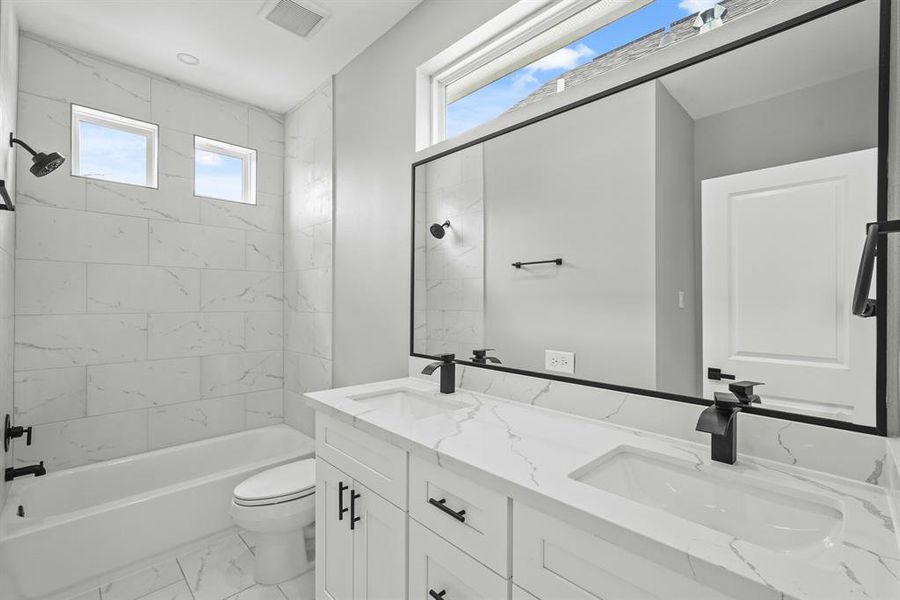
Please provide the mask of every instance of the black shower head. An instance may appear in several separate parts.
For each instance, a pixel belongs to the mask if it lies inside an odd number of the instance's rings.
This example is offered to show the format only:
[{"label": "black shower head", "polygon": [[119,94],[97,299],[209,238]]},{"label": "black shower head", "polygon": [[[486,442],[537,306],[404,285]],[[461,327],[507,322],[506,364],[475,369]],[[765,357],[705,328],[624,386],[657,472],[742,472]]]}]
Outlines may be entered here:
[{"label": "black shower head", "polygon": [[48,154],[34,151],[28,144],[18,139],[11,133],[9,143],[12,148],[14,144],[18,144],[31,154],[33,163],[29,170],[35,177],[42,177],[54,171],[65,162],[65,157],[55,151]]},{"label": "black shower head", "polygon": [[432,236],[438,239],[442,239],[445,235],[446,231],[445,228],[450,228],[450,222],[451,221],[447,220],[442,224],[435,223],[430,226],[430,232]]}]

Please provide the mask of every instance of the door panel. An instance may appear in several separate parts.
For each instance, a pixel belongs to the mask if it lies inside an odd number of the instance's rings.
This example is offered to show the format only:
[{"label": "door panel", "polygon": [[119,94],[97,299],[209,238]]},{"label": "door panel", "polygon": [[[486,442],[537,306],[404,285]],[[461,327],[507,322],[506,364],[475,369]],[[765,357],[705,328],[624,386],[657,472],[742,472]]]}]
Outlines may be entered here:
[{"label": "door panel", "polygon": [[[859,254],[865,234],[865,223],[876,219],[876,150],[872,149],[703,181],[702,185],[703,289],[703,368],[716,367],[741,379],[766,383],[758,391],[766,407],[874,425],[876,351],[875,320],[852,317],[850,306]],[[728,381],[709,381],[704,371],[704,396],[711,398],[714,392],[727,390]]]},{"label": "door panel", "polygon": [[353,551],[354,555],[353,587],[355,600],[402,600],[406,598],[406,513],[370,490],[356,482],[353,490],[360,496],[354,500],[353,514],[360,519],[354,525]]},{"label": "door panel", "polygon": [[[353,487],[351,478],[319,457],[316,464],[316,600],[353,600],[353,537],[350,529],[349,510],[340,518],[340,506],[349,507],[350,491]],[[340,489],[341,484],[346,485],[342,500]]]}]

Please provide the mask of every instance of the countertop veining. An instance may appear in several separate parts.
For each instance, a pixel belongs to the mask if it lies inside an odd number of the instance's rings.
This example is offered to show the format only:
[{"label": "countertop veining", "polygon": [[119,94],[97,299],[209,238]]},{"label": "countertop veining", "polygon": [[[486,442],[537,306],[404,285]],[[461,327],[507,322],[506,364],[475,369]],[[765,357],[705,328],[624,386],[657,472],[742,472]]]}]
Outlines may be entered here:
[{"label": "countertop veining", "polygon": [[[441,396],[435,384],[419,379],[405,378],[306,394],[312,408],[496,490],[714,588],[727,590],[737,597],[812,600],[864,598],[879,600],[900,599],[900,556],[896,522],[891,513],[887,489],[743,455],[733,467],[710,462],[708,447],[464,390]],[[827,561],[813,560],[766,548],[586,484],[569,477],[574,471],[623,446],[687,461],[699,472],[740,479],[760,487],[773,486],[800,496],[827,498],[843,513],[843,528]],[[417,420],[400,411],[350,399],[355,396],[402,388],[440,400],[451,399],[465,405]]]}]

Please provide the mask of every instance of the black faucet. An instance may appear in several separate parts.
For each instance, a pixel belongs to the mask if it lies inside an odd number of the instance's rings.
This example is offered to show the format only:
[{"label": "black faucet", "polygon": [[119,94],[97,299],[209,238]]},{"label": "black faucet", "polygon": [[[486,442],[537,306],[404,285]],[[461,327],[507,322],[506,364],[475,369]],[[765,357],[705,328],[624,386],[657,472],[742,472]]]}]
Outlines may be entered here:
[{"label": "black faucet", "polygon": [[455,354],[443,354],[438,356],[439,361],[429,364],[422,370],[422,374],[430,375],[437,369],[441,368],[440,387],[440,392],[443,394],[455,393]]},{"label": "black faucet", "polygon": [[760,402],[759,396],[753,393],[753,388],[761,383],[749,381],[742,381],[729,384],[730,393],[718,392],[714,393],[714,404],[701,412],[695,430],[712,434],[711,453],[712,460],[729,464],[734,464],[736,460],[737,421],[735,416],[745,407],[751,404]]},{"label": "black faucet", "polygon": [[5,476],[4,478],[7,482],[26,475],[33,475],[36,477],[46,475],[46,470],[43,461],[36,465],[29,465],[24,467],[16,468],[10,467],[5,469]]},{"label": "black faucet", "polygon": [[472,362],[479,364],[485,364],[489,362],[499,364],[501,364],[501,362],[497,357],[487,356],[487,353],[495,350],[486,348],[484,349],[477,349],[473,350]]}]

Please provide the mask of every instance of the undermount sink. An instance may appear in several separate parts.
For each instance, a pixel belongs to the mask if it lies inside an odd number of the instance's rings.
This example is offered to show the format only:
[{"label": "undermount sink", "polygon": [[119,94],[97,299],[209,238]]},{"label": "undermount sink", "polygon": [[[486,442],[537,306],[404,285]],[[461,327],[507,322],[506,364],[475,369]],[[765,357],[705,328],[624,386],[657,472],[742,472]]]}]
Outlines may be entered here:
[{"label": "undermount sink", "polygon": [[467,407],[468,404],[457,400],[446,398],[441,398],[406,388],[395,388],[370,393],[348,396],[351,400],[369,406],[374,409],[389,410],[392,416],[400,419],[417,420]]},{"label": "undermount sink", "polygon": [[843,531],[843,514],[838,501],[825,496],[753,482],[737,473],[731,473],[633,447],[622,446],[571,473],[569,477],[583,483],[693,522],[771,550],[799,556],[821,564],[838,562]]}]

